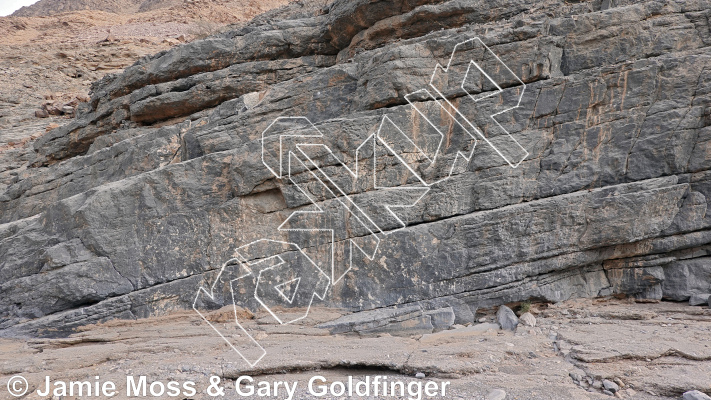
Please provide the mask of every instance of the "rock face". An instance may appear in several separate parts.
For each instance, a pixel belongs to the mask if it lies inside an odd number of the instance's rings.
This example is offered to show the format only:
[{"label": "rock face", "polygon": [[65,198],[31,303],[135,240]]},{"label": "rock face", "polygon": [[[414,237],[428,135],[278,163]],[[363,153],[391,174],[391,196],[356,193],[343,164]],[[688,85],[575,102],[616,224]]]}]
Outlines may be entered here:
[{"label": "rock face", "polygon": [[[357,311],[427,302],[444,303],[433,308],[417,307],[412,329],[435,329],[429,311],[450,307],[456,320],[474,318],[472,309],[531,299],[551,301],[620,294],[646,299],[688,300],[692,293],[711,292],[711,216],[707,211],[711,190],[711,36],[708,1],[576,2],[401,0],[395,1],[337,0],[318,15],[278,21],[259,19],[247,27],[160,53],[93,84],[91,102],[78,108],[76,119],[35,141],[35,155],[0,196],[0,333],[7,335],[61,335],[78,326],[112,318],[139,318],[193,305],[199,288],[210,288],[197,297],[201,307],[218,308],[230,302],[230,293],[255,293],[262,278],[271,282],[270,300],[306,305],[305,299]],[[331,284],[323,298],[295,293],[308,287],[297,273],[316,265]],[[232,282],[240,268],[255,272],[236,287]],[[256,297],[235,297],[241,306],[260,306]],[[253,262],[278,256],[300,264]],[[503,105],[519,106],[492,119]]]}]

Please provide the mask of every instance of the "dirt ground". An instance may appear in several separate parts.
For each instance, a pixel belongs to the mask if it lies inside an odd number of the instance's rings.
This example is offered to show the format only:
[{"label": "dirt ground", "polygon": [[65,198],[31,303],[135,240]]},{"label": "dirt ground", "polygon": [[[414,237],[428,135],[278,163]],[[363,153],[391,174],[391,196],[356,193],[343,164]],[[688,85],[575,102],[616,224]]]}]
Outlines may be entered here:
[{"label": "dirt ground", "polygon": [[[313,309],[307,318],[294,325],[278,325],[266,314],[257,314],[243,325],[268,353],[254,368],[243,360],[195,312],[182,312],[166,316],[134,321],[113,321],[93,326],[64,339],[0,339],[0,391],[13,375],[23,375],[33,389],[42,388],[47,374],[54,380],[110,380],[117,383],[119,394],[115,398],[124,398],[127,376],[147,376],[147,382],[194,381],[199,392],[194,399],[214,398],[206,393],[211,376],[220,376],[226,399],[244,398],[234,389],[234,379],[247,374],[257,381],[298,381],[295,398],[349,398],[345,396],[316,397],[308,392],[308,381],[314,376],[323,376],[329,384],[338,381],[347,382],[349,375],[358,380],[381,375],[389,381],[449,383],[445,396],[430,397],[449,399],[497,399],[495,390],[504,390],[507,399],[603,399],[611,397],[594,388],[605,379],[618,383],[617,398],[642,399],[680,398],[683,392],[694,389],[709,392],[711,385],[711,309],[676,303],[657,303],[641,304],[620,300],[576,300],[548,306],[533,306],[537,319],[535,328],[520,325],[515,333],[492,328],[493,314],[485,316],[486,322],[417,337],[334,335],[314,327],[319,323],[337,318],[342,313],[331,309]],[[212,312],[210,319],[226,328],[233,327],[229,309]],[[32,390],[26,399],[43,399]],[[409,398],[405,397],[352,397],[357,398]],[[426,374],[424,379],[415,378],[418,373]],[[281,393],[276,398],[288,398]]]}]

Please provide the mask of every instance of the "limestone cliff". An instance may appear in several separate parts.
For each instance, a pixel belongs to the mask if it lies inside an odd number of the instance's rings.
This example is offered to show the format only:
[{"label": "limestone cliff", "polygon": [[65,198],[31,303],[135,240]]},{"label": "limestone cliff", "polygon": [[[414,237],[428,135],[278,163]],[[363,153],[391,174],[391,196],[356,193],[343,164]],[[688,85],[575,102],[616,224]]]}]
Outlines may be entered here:
[{"label": "limestone cliff", "polygon": [[[643,299],[685,300],[693,293],[711,291],[711,216],[707,212],[711,191],[711,38],[709,1],[553,1],[337,0],[317,15],[296,15],[293,19],[259,18],[242,29],[186,44],[144,59],[122,72],[94,83],[91,100],[71,123],[50,132],[35,143],[36,156],[0,197],[0,328],[7,334],[61,333],[83,324],[114,318],[138,318],[192,305],[198,288],[211,284],[238,247],[265,238],[298,244],[317,264],[344,264],[353,255],[353,268],[331,287],[322,304],[361,310],[426,301],[443,301],[455,307],[483,307],[530,299],[550,301],[621,294]],[[394,219],[373,223],[383,230],[373,257],[365,257],[351,246],[367,236],[347,210],[335,211],[312,225],[335,229],[335,259],[329,260],[330,242],[314,232],[278,228],[297,210],[334,210],[345,195],[370,215],[377,215],[397,187],[418,188],[418,177],[427,182],[425,195],[411,206],[396,211],[406,224],[401,230]],[[278,118],[301,116],[314,125],[299,127],[322,134],[307,164],[282,180],[263,164],[263,136]],[[482,41],[449,65],[456,70],[473,72],[469,90],[441,72],[434,75],[443,92],[429,97],[419,90],[429,87],[436,64],[447,65],[457,45],[474,39]],[[400,141],[400,148],[357,152],[371,135],[381,130],[387,120],[412,142]],[[340,163],[351,164],[374,165],[372,174],[388,182],[388,190],[353,178]],[[469,140],[453,110],[483,116],[475,122],[489,140]],[[470,61],[494,53],[501,63],[483,63],[500,88],[471,68]],[[488,141],[507,140],[503,128],[521,147],[498,152]],[[312,179],[318,169],[348,193],[333,195],[332,186]],[[487,117],[513,97],[519,106],[493,120]],[[229,299],[229,284],[221,286],[216,307]],[[290,155],[268,153],[277,160],[293,160]],[[474,92],[492,101],[471,102]],[[473,150],[470,163],[456,156]],[[254,299],[245,298],[244,306],[256,307]],[[443,154],[437,165],[428,154]]]}]

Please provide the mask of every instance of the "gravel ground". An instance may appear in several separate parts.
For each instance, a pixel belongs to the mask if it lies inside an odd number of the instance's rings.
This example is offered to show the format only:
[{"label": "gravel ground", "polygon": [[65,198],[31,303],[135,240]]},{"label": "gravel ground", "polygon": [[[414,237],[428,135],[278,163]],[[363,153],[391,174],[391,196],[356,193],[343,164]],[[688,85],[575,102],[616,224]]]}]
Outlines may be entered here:
[{"label": "gravel ground", "polygon": [[[53,379],[93,380],[95,376],[116,382],[120,393],[124,393],[127,376],[145,375],[148,382],[194,381],[199,393],[193,399],[213,399],[207,391],[211,375],[220,377],[226,400],[245,398],[235,391],[234,380],[246,375],[258,382],[298,382],[294,399],[343,399],[348,398],[403,399],[412,396],[332,396],[315,396],[308,391],[308,381],[315,376],[323,376],[329,385],[335,382],[387,376],[388,381],[449,383],[445,396],[421,397],[443,399],[494,399],[492,391],[503,390],[507,399],[608,399],[612,397],[595,388],[605,379],[619,383],[617,398],[642,399],[678,399],[684,391],[695,389],[709,391],[711,382],[711,309],[675,303],[641,304],[616,300],[595,301],[579,300],[549,306],[539,305],[533,308],[537,321],[537,327],[519,327],[515,333],[491,329],[479,324],[417,337],[331,335],[313,326],[342,315],[337,309],[314,309],[301,324],[281,326],[270,323],[267,314],[242,322],[267,351],[267,355],[254,367],[250,367],[192,311],[135,321],[114,321],[89,327],[65,339],[0,339],[0,389],[13,375],[21,374],[37,389],[48,375]],[[212,313],[213,322],[232,326],[224,316],[230,309]],[[282,394],[265,398],[288,398],[281,385]],[[490,323],[494,319],[492,313],[483,317]],[[25,399],[41,399],[35,393]],[[418,373],[426,374],[422,380],[415,377]]]}]

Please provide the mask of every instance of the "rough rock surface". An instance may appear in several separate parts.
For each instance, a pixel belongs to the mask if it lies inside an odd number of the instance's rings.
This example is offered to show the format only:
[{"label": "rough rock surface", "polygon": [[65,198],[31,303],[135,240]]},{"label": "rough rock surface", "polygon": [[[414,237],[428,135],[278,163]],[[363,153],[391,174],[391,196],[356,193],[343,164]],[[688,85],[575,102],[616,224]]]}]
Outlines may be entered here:
[{"label": "rough rock surface", "polygon": [[497,311],[496,318],[498,323],[502,329],[511,331],[515,331],[519,323],[519,319],[511,309],[506,306],[501,305]]},{"label": "rough rock surface", "polygon": [[525,326],[534,327],[536,326],[536,318],[529,312],[527,312],[522,315],[519,318],[520,323],[524,324]]},{"label": "rough rock surface", "polygon": [[702,392],[701,392],[697,390],[693,390],[695,391],[691,391],[684,393],[682,399],[685,400],[707,400],[711,399],[711,397],[708,396]]},{"label": "rough rock surface", "polygon": [[689,300],[689,305],[694,306],[706,305],[708,304],[710,299],[711,299],[711,294],[707,293],[701,294],[693,293],[695,294],[692,294]]},{"label": "rough rock surface", "polygon": [[[320,141],[343,160],[383,156],[355,152],[386,117],[417,141],[434,137],[427,123],[443,126],[448,167],[423,167],[424,159],[408,159],[429,182],[452,177],[433,185],[416,205],[397,211],[408,226],[395,231],[391,222],[373,258],[354,256],[354,266],[319,304],[357,311],[452,298],[465,310],[533,299],[556,302],[577,297],[627,295],[642,300],[688,300],[692,293],[711,292],[711,215],[707,212],[711,191],[711,41],[709,1],[521,1],[401,0],[395,1],[337,0],[318,15],[284,20],[260,19],[245,27],[144,58],[121,73],[93,83],[91,101],[78,109],[76,119],[36,140],[26,162],[0,195],[0,331],[4,334],[62,335],[81,325],[113,318],[138,318],[191,307],[198,288],[212,285],[222,264],[233,258],[235,248],[265,238],[297,244],[320,265],[329,248],[320,237],[297,230],[277,230],[295,209],[309,210],[309,198],[295,187],[307,184],[312,172],[296,168],[293,180],[276,179],[261,161],[261,138],[277,117],[305,116],[324,134]],[[419,96],[410,105],[405,96],[426,87],[438,62],[445,66],[456,45],[477,36],[527,85],[518,107],[497,119],[529,155],[514,169],[481,139],[470,163],[457,163],[456,152],[473,146],[433,99]],[[357,182],[328,154],[314,156],[339,184],[346,182],[353,203],[375,208],[387,196],[367,182]],[[320,222],[334,224],[340,263],[348,258],[345,242],[366,237],[354,221],[336,213]],[[523,88],[514,79],[502,80],[501,98],[479,74],[473,90],[504,102]],[[465,112],[491,114],[497,101],[474,104],[456,88],[442,94]],[[416,183],[394,156],[380,171],[392,186]],[[327,211],[338,204],[325,188],[311,184],[307,189],[318,207]],[[230,284],[220,286],[209,307],[220,308],[230,297]],[[483,116],[479,127],[487,133],[499,128]],[[451,64],[460,70],[469,65],[469,55]],[[416,107],[431,113],[433,123],[417,116]],[[408,156],[417,153],[407,147],[392,150]],[[253,309],[259,304],[247,298],[242,305]],[[447,76],[440,74],[438,84],[448,85]]]},{"label": "rough rock surface", "polygon": [[582,388],[595,387],[598,383],[603,390],[603,381],[608,380],[618,385],[623,394],[630,389],[637,392],[643,391],[657,397],[680,398],[683,393],[695,389],[708,392],[711,382],[709,378],[711,355],[708,336],[711,311],[705,308],[690,307],[686,304],[665,302],[647,305],[634,305],[630,301],[617,303],[602,301],[576,300],[544,310],[538,318],[565,317],[569,322],[554,326],[555,345],[560,354],[584,371],[586,376],[577,376],[579,384]]}]

